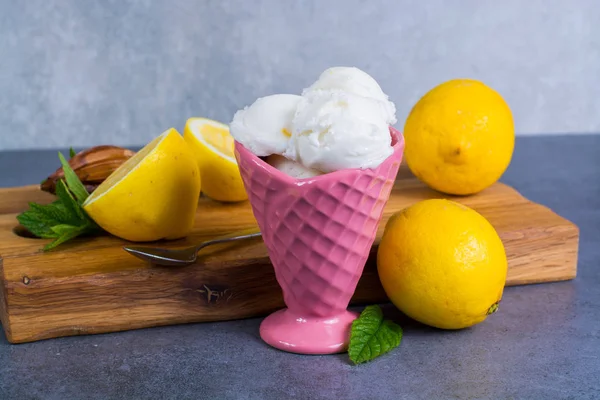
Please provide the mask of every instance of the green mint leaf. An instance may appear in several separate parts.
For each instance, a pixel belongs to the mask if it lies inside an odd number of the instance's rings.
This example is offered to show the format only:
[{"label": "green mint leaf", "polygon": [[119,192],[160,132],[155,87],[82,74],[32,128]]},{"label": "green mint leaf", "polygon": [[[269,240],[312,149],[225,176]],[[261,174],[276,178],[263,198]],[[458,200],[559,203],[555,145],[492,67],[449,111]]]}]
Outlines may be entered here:
[{"label": "green mint leaf", "polygon": [[35,215],[39,217],[40,221],[50,226],[64,222],[67,216],[63,210],[59,208],[56,208],[54,204],[42,205],[35,203],[30,203],[30,209]]},{"label": "green mint leaf", "polygon": [[30,232],[37,237],[54,240],[43,247],[44,252],[50,250],[65,242],[83,234],[99,232],[101,228],[83,211],[82,204],[89,195],[86,189],[60,152],[59,156],[66,178],[58,181],[56,185],[56,194],[58,198],[55,202],[45,205],[30,202],[28,210],[18,215],[17,220]]},{"label": "green mint leaf", "polygon": [[86,200],[89,195],[85,187],[79,179],[75,172],[72,169],[60,151],[59,153],[59,158],[61,163],[68,188],[73,194],[79,203],[82,204]]},{"label": "green mint leaf", "polygon": [[56,207],[66,210],[66,211],[70,218],[62,221],[72,225],[81,226],[86,226],[85,233],[90,233],[101,230],[99,226],[89,217],[82,207],[73,197],[73,196],[62,179],[57,183],[56,192],[60,199]]},{"label": "green mint leaf", "polygon": [[80,235],[85,232],[86,228],[85,226],[80,227],[76,227],[67,225],[59,225],[52,228],[61,234],[53,241],[49,243],[43,247],[43,251],[48,251],[53,249],[59,245]]},{"label": "green mint leaf", "polygon": [[[67,187],[64,180],[61,179],[57,182],[56,187],[56,194],[60,201],[61,206],[67,211],[71,218],[68,220],[62,220],[62,222],[69,222],[78,225],[85,221],[86,217],[79,203],[75,199]],[[75,222],[78,221],[79,223]]]},{"label": "green mint leaf", "polygon": [[66,224],[57,225],[52,227],[51,230],[57,235],[52,238],[56,239],[43,247],[43,251],[48,251],[53,249],[59,245],[76,237],[90,233],[94,233],[101,230],[92,220],[90,220],[83,225],[79,226],[74,226]]},{"label": "green mint leaf", "polygon": [[17,216],[18,222],[34,235],[41,238],[54,238],[57,236],[56,233],[51,230],[49,225],[43,221],[43,216],[40,217],[38,213],[34,211],[29,210],[24,212]]},{"label": "green mint leaf", "polygon": [[73,158],[76,154],[76,153],[72,147],[70,147],[69,152],[70,158]]},{"label": "green mint leaf", "polygon": [[64,217],[60,220],[67,222],[70,222],[70,218],[72,218],[72,216],[69,210],[63,203],[60,199],[52,203],[52,205],[54,208],[56,213],[60,213]]},{"label": "green mint leaf", "polygon": [[59,237],[73,231],[84,229],[84,227],[79,227],[71,225],[65,224],[59,224],[61,225],[56,225],[51,227],[51,230],[56,233]]},{"label": "green mint leaf", "polygon": [[399,345],[401,341],[403,333],[402,328],[398,325],[388,320],[384,321],[382,311],[380,307],[376,305],[372,305],[366,307],[359,316],[352,324],[350,342],[348,352],[350,359],[356,364],[363,363],[371,360],[388,352]]},{"label": "green mint leaf", "polygon": [[42,205],[34,203],[29,203],[30,209],[17,216],[18,222],[36,236],[44,238],[49,238],[57,236],[50,228],[54,225],[60,223],[64,215],[61,210],[54,210],[52,205]]}]

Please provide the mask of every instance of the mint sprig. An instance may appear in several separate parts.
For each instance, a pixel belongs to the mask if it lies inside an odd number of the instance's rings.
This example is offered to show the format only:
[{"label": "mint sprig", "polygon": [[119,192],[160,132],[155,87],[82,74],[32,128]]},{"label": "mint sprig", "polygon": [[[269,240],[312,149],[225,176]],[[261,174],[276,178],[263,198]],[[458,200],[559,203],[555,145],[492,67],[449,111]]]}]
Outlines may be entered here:
[{"label": "mint sprig", "polygon": [[75,196],[79,204],[83,204],[89,195],[85,187],[76,174],[72,169],[60,151],[58,154],[61,164],[63,168],[64,174],[68,188]]},{"label": "mint sprig", "polygon": [[58,199],[51,204],[43,205],[31,202],[28,210],[17,216],[17,220],[30,232],[37,237],[54,240],[43,247],[43,251],[48,251],[67,241],[84,234],[97,232],[101,230],[98,226],[85,212],[82,207],[89,194],[60,151],[58,154],[64,173],[65,178],[58,181],[56,187],[56,195]]},{"label": "mint sprig", "polygon": [[401,327],[393,322],[388,320],[384,320],[382,311],[380,307],[376,305],[372,305],[366,307],[361,313],[359,317],[352,322],[350,341],[348,352],[351,361],[357,364],[364,363],[382,355],[399,346],[402,338],[403,332]]}]

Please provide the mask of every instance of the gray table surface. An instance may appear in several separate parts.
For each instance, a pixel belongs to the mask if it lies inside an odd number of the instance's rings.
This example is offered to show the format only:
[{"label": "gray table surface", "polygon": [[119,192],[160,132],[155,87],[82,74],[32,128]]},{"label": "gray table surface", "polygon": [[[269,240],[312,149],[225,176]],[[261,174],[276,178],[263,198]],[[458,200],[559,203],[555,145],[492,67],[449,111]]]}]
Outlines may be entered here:
[{"label": "gray table surface", "polygon": [[[385,399],[600,399],[600,135],[584,136],[519,137],[512,163],[502,180],[514,186],[527,197],[549,207],[579,225],[581,232],[578,276],[574,281],[507,288],[499,312],[475,328],[454,332],[434,330],[410,321],[388,306],[384,308],[387,316],[401,322],[405,331],[403,342],[395,351],[368,364],[353,366],[348,362],[347,355],[305,356],[285,353],[269,347],[260,340],[258,330],[261,319],[184,325],[98,335],[63,338],[11,346],[0,333],[0,399]],[[0,187],[37,183],[57,166],[55,151],[0,152]]]}]

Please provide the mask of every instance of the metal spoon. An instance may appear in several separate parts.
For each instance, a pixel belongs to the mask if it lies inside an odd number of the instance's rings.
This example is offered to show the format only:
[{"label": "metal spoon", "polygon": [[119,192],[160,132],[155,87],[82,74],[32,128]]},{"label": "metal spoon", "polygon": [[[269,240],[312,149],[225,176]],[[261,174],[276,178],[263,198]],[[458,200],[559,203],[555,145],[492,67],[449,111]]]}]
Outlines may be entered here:
[{"label": "metal spoon", "polygon": [[253,238],[261,236],[261,233],[254,230],[239,232],[237,234],[224,236],[216,239],[206,241],[196,246],[182,249],[171,249],[147,247],[135,246],[127,246],[123,248],[127,252],[143,260],[157,264],[167,266],[184,266],[192,264],[196,262],[198,252],[205,247],[215,244],[224,243]]}]

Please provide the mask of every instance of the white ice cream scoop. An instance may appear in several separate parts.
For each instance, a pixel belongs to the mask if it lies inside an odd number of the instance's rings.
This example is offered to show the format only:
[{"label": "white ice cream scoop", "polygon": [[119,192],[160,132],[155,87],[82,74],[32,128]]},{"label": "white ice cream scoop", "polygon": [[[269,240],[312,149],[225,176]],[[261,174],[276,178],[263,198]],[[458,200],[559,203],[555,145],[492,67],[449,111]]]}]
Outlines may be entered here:
[{"label": "white ice cream scoop", "polygon": [[230,125],[230,131],[234,139],[258,157],[278,155],[285,157],[271,159],[272,165],[294,177],[308,177],[343,169],[358,168],[375,168],[393,153],[389,126],[396,122],[395,107],[376,81],[366,72],[354,67],[333,67],[324,71],[317,81],[303,91],[302,96],[280,94],[263,97],[236,113]]},{"label": "white ice cream scoop", "polygon": [[394,103],[389,101],[388,97],[383,91],[377,81],[367,73],[356,67],[340,67],[332,67],[325,70],[314,83],[303,91],[303,95],[311,92],[325,90],[323,91],[340,90],[350,94],[372,99],[381,102],[382,106],[386,111],[386,120],[387,124],[392,125],[397,122],[396,115],[396,109]]},{"label": "white ice cream scoop", "polygon": [[302,179],[314,177],[322,174],[321,172],[313,169],[307,168],[299,163],[279,155],[272,155],[266,158],[266,162],[275,168],[284,173],[294,178],[298,179]]},{"label": "white ice cream scoop", "polygon": [[268,156],[272,154],[281,154],[287,149],[291,134],[291,124],[300,96],[288,94],[276,94],[257,99],[253,104],[236,112],[230,125],[230,132],[233,138],[257,156]]},{"label": "white ice cream scoop", "polygon": [[306,92],[299,103],[292,124],[292,139],[284,156],[299,162],[307,168],[328,172],[352,168],[375,168],[393,153],[387,117],[387,111],[380,101],[338,90]]}]

